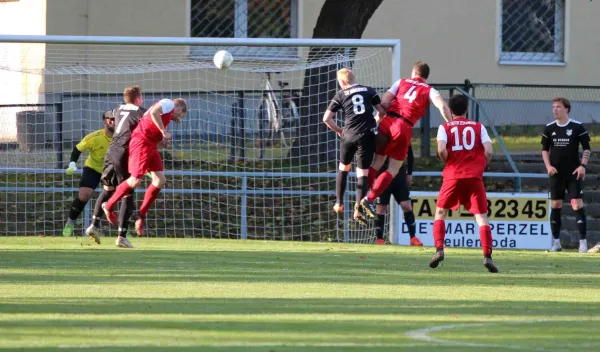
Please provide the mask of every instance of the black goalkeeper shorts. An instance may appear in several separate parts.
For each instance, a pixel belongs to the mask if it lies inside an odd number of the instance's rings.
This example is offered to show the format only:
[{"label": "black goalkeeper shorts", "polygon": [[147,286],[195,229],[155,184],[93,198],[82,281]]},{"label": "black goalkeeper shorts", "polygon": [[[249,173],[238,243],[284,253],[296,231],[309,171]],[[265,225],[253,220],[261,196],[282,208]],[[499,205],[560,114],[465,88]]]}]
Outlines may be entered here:
[{"label": "black goalkeeper shorts", "polygon": [[82,174],[79,185],[80,188],[83,187],[87,188],[96,189],[98,186],[100,182],[101,176],[101,174],[95,170],[89,167],[84,167],[82,171]]}]

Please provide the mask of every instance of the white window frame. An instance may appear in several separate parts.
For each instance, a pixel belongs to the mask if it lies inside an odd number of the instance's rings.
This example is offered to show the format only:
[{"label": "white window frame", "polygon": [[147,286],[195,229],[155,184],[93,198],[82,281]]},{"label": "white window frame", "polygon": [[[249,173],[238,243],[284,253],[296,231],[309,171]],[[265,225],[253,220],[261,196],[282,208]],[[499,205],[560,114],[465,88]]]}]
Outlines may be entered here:
[{"label": "white window frame", "polygon": [[[498,54],[498,63],[502,65],[547,66],[566,66],[568,29],[569,15],[568,11],[569,7],[569,0],[555,0],[555,8],[559,9],[562,8],[562,11],[555,11],[555,33],[560,33],[562,36],[561,40],[555,40],[554,45],[554,53],[540,52],[506,52],[502,50],[502,45],[503,41],[502,34],[502,25],[503,27],[502,14],[503,0],[498,0],[497,4],[498,20],[497,36],[498,40],[497,46]],[[557,6],[562,2],[564,2],[563,6]]]},{"label": "white window frame", "polygon": [[[245,60],[249,61],[256,60],[285,61],[298,61],[299,59],[297,48],[285,47],[255,48],[233,47],[228,49],[232,54],[236,60]],[[234,38],[248,38],[248,0],[235,0],[235,7]],[[291,9],[290,38],[294,39],[298,38],[299,0],[290,0]],[[212,54],[208,55],[205,51],[200,48],[193,48],[190,53],[190,57],[198,59],[205,59],[212,58]],[[191,35],[191,0],[186,0],[187,16],[187,36]],[[260,55],[253,54],[258,48],[260,52]]]}]

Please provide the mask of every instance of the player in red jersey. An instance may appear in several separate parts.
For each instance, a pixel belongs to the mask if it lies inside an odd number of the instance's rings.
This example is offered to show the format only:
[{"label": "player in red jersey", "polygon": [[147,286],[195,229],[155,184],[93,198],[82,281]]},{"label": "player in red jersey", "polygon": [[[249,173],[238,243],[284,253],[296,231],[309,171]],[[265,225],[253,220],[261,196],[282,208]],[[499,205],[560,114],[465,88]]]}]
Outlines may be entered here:
[{"label": "player in red jersey", "polygon": [[117,224],[117,214],[111,210],[117,202],[141,184],[141,179],[146,173],[150,172],[152,176],[152,182],[146,192],[141,206],[138,212],[139,216],[135,223],[135,229],[139,236],[143,235],[144,219],[166,181],[162,159],[158,150],[158,144],[168,147],[171,141],[171,134],[165,129],[171,121],[179,122],[187,114],[187,102],[180,98],[172,100],[163,99],[154,104],[143,116],[130,138],[128,168],[131,176],[117,187],[115,192],[107,202],[102,205],[108,221],[112,224]]},{"label": "player in red jersey", "polygon": [[465,95],[454,95],[449,101],[450,109],[455,119],[440,125],[437,136],[438,154],[446,165],[443,171],[443,182],[438,197],[433,227],[433,233],[436,252],[429,263],[430,268],[436,268],[444,258],[445,219],[448,213],[448,209],[457,210],[461,204],[468,211],[474,215],[479,227],[480,240],[484,256],[484,265],[491,273],[499,272],[492,260],[492,235],[487,216],[488,209],[487,198],[482,178],[485,167],[492,157],[493,152],[491,140],[484,126],[478,122],[470,121],[463,116],[467,113],[468,99]]},{"label": "player in red jersey", "polygon": [[[413,126],[426,112],[427,108],[431,102],[436,106],[446,121],[451,121],[451,114],[444,100],[437,91],[426,82],[429,76],[430,68],[426,63],[419,61],[413,67],[411,79],[400,79],[386,92],[380,104],[387,110],[386,116],[380,121],[378,129],[379,139],[388,139],[384,148],[378,148],[375,159],[368,173],[369,177],[368,186],[371,190],[366,197],[361,200],[361,205],[369,217],[377,218],[374,202],[388,187],[401,168],[402,164],[406,158],[411,140]],[[377,172],[385,161],[386,155],[389,159],[388,169],[375,178]]]}]

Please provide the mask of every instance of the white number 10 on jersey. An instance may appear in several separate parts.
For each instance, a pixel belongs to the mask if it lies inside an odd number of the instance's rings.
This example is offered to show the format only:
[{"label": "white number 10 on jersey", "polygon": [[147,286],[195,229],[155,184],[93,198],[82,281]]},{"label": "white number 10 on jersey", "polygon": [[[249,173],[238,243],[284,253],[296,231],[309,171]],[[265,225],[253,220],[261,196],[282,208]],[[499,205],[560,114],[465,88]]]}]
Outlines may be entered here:
[{"label": "white number 10 on jersey", "polygon": [[[454,144],[451,150],[453,151],[470,150],[474,148],[475,142],[475,132],[473,128],[467,125],[462,131],[462,141],[459,135],[458,127],[454,127],[449,131],[454,134]],[[470,143],[468,136],[466,135],[470,135]]]}]

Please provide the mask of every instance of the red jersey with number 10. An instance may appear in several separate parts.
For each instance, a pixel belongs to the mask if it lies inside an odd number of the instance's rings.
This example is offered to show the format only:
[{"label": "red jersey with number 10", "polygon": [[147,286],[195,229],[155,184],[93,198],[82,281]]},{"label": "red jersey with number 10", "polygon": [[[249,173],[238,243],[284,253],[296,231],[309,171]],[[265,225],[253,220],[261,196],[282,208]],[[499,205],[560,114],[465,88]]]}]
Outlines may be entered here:
[{"label": "red jersey with number 10", "polygon": [[439,96],[439,93],[422,79],[418,77],[408,79],[402,79],[396,82],[388,91],[396,96],[392,102],[388,111],[396,114],[410,121],[413,125],[417,123],[420,118],[425,115],[427,107],[435,96]]},{"label": "red jersey with number 10", "polygon": [[446,141],[446,147],[448,154],[446,165],[443,171],[444,180],[471,178],[482,178],[487,162],[485,156],[483,143],[491,141],[486,129],[481,123],[469,120],[459,116],[452,121],[443,124],[439,126],[437,138],[438,141]]}]

